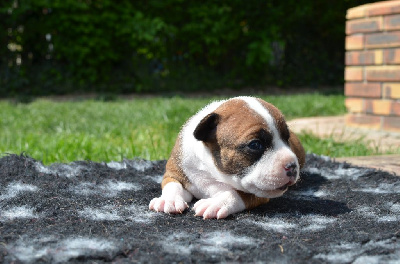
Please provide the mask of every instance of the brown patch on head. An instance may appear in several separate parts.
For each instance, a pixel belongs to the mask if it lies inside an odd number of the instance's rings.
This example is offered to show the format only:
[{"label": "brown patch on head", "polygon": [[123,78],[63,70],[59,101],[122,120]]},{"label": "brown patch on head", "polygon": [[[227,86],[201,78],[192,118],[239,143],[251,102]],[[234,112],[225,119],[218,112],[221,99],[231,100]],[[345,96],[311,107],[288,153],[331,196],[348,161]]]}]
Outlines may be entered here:
[{"label": "brown patch on head", "polygon": [[[271,129],[268,125],[266,120],[249,107],[245,101],[240,99],[232,99],[224,103],[200,122],[194,133],[195,137],[200,140],[210,149],[215,163],[219,170],[227,174],[234,174],[239,175],[245,172],[246,168],[258,161],[267,150],[273,147],[273,135]],[[304,165],[304,159],[305,155],[304,150],[296,136],[290,132],[283,115],[275,106],[260,99],[257,99],[267,110],[274,120],[274,124],[278,131],[281,140],[291,148],[298,158],[300,165]]]},{"label": "brown patch on head", "polygon": [[[267,149],[272,147],[272,133],[265,120],[260,115],[255,115],[253,110],[249,108],[245,101],[238,99],[233,99],[224,103],[211,114],[205,117],[200,123],[196,129],[194,134],[197,139],[203,141],[210,150],[214,159],[216,166],[223,172],[227,174],[242,174],[246,168],[250,166],[258,160]],[[251,142],[252,148],[248,147]]]}]

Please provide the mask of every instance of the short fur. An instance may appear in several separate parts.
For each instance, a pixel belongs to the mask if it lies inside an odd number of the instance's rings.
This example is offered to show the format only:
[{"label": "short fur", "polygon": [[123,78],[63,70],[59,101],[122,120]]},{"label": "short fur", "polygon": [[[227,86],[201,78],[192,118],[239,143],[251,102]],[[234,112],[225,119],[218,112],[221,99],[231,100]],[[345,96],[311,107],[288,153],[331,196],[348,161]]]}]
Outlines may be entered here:
[{"label": "short fur", "polygon": [[259,99],[251,97],[238,97],[228,100],[215,102],[208,105],[191,118],[182,128],[167,164],[162,184],[162,196],[154,199],[150,202],[149,209],[171,213],[179,213],[186,209],[193,196],[200,200],[194,205],[195,214],[207,218],[224,218],[230,214],[255,207],[267,202],[272,198],[280,196],[286,191],[288,186],[292,185],[299,179],[299,171],[305,161],[305,152],[297,136],[290,131],[281,112],[271,104]]}]

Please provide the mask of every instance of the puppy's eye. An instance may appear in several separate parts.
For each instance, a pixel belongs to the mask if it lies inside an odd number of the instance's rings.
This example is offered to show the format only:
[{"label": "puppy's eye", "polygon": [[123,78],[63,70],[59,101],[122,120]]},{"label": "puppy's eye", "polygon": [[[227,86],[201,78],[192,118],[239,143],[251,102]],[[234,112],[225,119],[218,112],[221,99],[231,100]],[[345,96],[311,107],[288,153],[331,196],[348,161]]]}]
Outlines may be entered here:
[{"label": "puppy's eye", "polygon": [[265,148],[265,146],[260,140],[256,139],[257,140],[253,140],[246,146],[250,149],[254,151],[263,151]]}]

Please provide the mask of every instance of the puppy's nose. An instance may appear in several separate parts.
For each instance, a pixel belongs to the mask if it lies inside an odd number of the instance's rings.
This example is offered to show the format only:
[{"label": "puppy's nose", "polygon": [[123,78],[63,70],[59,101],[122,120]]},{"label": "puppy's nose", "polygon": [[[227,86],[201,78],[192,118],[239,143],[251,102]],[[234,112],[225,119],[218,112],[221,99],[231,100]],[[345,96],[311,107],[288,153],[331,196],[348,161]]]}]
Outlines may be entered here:
[{"label": "puppy's nose", "polygon": [[287,164],[284,168],[286,172],[286,175],[289,177],[296,177],[297,173],[297,164],[295,162],[291,162]]}]

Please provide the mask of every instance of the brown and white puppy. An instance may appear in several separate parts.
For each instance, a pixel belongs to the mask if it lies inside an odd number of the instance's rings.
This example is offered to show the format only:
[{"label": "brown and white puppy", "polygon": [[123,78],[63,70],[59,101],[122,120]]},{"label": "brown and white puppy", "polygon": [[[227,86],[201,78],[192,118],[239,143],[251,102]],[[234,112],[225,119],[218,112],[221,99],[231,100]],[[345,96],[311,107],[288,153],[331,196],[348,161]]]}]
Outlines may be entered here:
[{"label": "brown and white puppy", "polygon": [[166,166],[166,170],[162,183],[162,197],[152,199],[149,205],[149,209],[169,213],[180,213],[186,209],[193,196],[200,200],[194,204],[195,215],[205,218],[224,218],[233,213],[252,208],[268,202],[270,198],[278,197],[285,193],[289,186],[295,184],[299,177],[299,171],[305,161],[305,152],[299,140],[288,128],[283,115],[275,106],[260,99],[251,97],[238,97],[227,100],[214,102],[208,105],[188,120],[181,130]]}]

